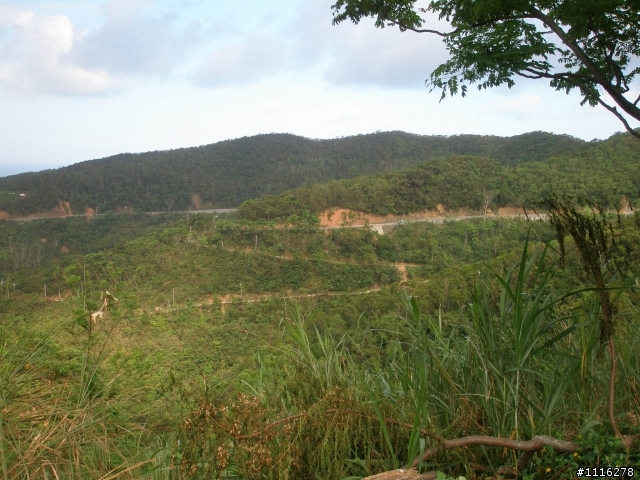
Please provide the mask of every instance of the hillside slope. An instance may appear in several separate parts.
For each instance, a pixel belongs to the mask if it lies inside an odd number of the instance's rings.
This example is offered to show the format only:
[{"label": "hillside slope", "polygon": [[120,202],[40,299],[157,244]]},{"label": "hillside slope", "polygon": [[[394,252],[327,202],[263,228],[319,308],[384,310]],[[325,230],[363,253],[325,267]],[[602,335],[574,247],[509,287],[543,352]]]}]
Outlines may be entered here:
[{"label": "hillside slope", "polygon": [[483,212],[487,200],[487,207],[521,207],[555,194],[571,195],[595,200],[606,206],[617,208],[627,201],[640,198],[640,142],[630,136],[617,136],[582,150],[515,165],[506,165],[487,157],[469,156],[457,156],[435,159],[404,170],[358,177],[299,188],[282,194],[246,201],[238,211],[242,218],[254,220],[286,219],[292,215],[302,215],[306,212],[316,215],[336,207],[377,215],[404,214],[438,209]]},{"label": "hillside slope", "polygon": [[432,158],[454,155],[482,155],[490,157],[504,165],[540,160],[552,155],[579,151],[587,147],[588,143],[572,137],[541,132],[534,132],[512,137],[464,135],[454,136],[421,136],[398,132],[385,132],[328,140],[314,140],[287,134],[270,134],[225,141],[200,147],[133,154],[122,154],[98,160],[87,161],[59,169],[0,178],[0,216],[22,216],[48,211],[54,216],[62,216],[70,212],[83,214],[88,207],[101,213],[125,210],[144,211],[168,211],[207,207],[236,207],[247,199],[276,194],[305,185],[406,168]]}]

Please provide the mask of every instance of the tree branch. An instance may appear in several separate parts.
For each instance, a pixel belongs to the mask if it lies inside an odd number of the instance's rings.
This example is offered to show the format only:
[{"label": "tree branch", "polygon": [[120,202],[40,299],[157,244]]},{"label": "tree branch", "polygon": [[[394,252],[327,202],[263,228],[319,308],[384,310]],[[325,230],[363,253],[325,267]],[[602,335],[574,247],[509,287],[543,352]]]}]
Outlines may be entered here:
[{"label": "tree branch", "polygon": [[516,72],[517,74],[526,78],[530,78],[537,79],[541,78],[558,79],[577,78],[589,80],[593,81],[589,76],[582,74],[572,72],[550,73],[537,70],[531,68],[527,68],[523,70],[531,73],[536,76],[528,76],[519,72]]},{"label": "tree branch", "polygon": [[609,395],[609,400],[608,411],[610,423],[614,434],[624,442],[625,439],[618,428],[615,417],[615,410],[614,406],[615,400],[616,367],[616,353],[613,338],[609,336],[608,345],[611,361]]},{"label": "tree branch", "polygon": [[429,472],[421,474],[415,469],[399,469],[397,470],[389,471],[366,477],[361,480],[436,480],[436,472]]},{"label": "tree branch", "polygon": [[[553,74],[542,72],[528,68],[524,69],[534,75],[528,75],[517,72],[518,75],[525,78],[534,79],[544,78],[565,80],[570,83],[579,88],[582,88],[581,85],[573,81],[572,78],[578,78],[590,80],[588,76],[567,72]],[[640,139],[640,134],[630,126],[628,122],[620,112],[616,108],[611,106],[606,103],[599,96],[594,98],[598,101],[597,102],[618,118],[623,124],[626,130],[632,135]],[[636,103],[638,103],[639,97]]]},{"label": "tree branch", "polygon": [[[423,455],[415,458],[409,467],[414,468],[420,464],[441,451],[450,449],[476,445],[493,446],[512,449],[524,452],[535,452],[543,449],[544,447],[549,446],[562,453],[567,453],[579,450],[580,446],[577,443],[560,440],[550,436],[540,435],[533,438],[527,441],[521,441],[505,438],[482,435],[475,435],[449,440],[445,440],[438,445],[431,447],[424,451]],[[525,468],[532,455],[523,455],[518,462],[518,469],[521,470]]]},{"label": "tree branch", "polygon": [[[593,76],[593,80],[604,89],[623,110],[635,119],[640,121],[640,109],[634,104],[624,97],[623,92],[609,81],[604,74],[598,67],[589,57],[563,29],[547,15],[534,7],[531,10],[533,16],[545,23],[576,56]],[[613,115],[619,116],[617,112]]]},{"label": "tree branch", "polygon": [[616,108],[611,106],[607,104],[598,96],[597,100],[601,105],[616,116],[623,124],[628,132],[635,137],[640,138],[640,133],[631,127],[625,118],[618,112]]},{"label": "tree branch", "polygon": [[616,366],[616,352],[613,337],[609,337],[608,344],[609,351],[611,358],[610,383],[609,388],[609,402],[608,411],[610,424],[614,433],[622,442],[626,448],[631,448],[636,441],[640,438],[640,435],[622,435],[618,427],[615,417],[615,409],[614,405],[615,401]]},{"label": "tree branch", "polygon": [[435,30],[429,29],[419,29],[404,24],[396,20],[390,18],[385,15],[382,17],[387,21],[395,25],[404,30],[408,30],[412,31],[416,33],[430,33],[438,35],[442,37],[447,37],[452,32],[446,33]]}]

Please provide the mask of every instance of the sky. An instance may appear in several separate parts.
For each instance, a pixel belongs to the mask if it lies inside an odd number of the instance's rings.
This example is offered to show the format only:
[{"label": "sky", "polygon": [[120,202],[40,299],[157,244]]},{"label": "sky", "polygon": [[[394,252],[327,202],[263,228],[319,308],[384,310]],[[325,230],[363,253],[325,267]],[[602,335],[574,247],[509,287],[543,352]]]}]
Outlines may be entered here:
[{"label": "sky", "polygon": [[[440,101],[440,94],[425,87],[425,78],[448,57],[439,37],[400,31],[393,28],[375,29],[372,22],[332,24],[331,0],[0,0],[0,176],[58,167],[124,152],[139,152],[197,146],[228,139],[265,133],[291,133],[312,138],[331,138],[397,129],[423,135],[479,134],[508,136],[539,130],[575,136],[583,139],[606,138],[623,128],[619,122],[602,108],[581,107],[579,95],[554,92],[544,81],[522,80],[513,89],[472,90],[466,98],[456,97]],[[441,26],[436,19],[428,19],[428,26]]]}]

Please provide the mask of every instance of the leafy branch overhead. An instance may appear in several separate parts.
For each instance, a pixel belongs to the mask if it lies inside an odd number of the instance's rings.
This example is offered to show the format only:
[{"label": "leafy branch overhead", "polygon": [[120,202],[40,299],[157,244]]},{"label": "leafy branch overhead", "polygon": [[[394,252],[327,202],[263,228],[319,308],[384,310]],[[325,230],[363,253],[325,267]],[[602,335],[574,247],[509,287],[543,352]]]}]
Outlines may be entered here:
[{"label": "leafy branch overhead", "polygon": [[[403,31],[408,30],[420,33],[431,33],[441,36],[451,57],[433,71],[426,84],[442,92],[442,98],[460,93],[465,97],[469,85],[476,84],[479,89],[506,85],[510,88],[515,85],[516,77],[532,79],[549,79],[551,87],[559,91],[578,91],[582,97],[582,104],[601,105],[618,118],[632,135],[640,138],[640,134],[629,123],[629,119],[640,121],[640,97],[632,85],[640,70],[638,59],[640,55],[640,0],[434,0],[425,8],[419,8],[417,0],[339,0],[333,5],[335,25],[349,19],[357,24],[364,17],[374,17],[376,27],[397,26]],[[424,28],[429,13],[435,14],[450,25],[446,32]]]}]

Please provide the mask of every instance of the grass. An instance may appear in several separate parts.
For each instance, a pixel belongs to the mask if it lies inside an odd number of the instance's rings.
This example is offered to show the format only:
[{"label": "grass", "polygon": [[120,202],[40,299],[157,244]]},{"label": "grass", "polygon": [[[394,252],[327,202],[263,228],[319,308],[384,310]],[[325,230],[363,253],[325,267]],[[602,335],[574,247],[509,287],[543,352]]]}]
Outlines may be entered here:
[{"label": "grass", "polygon": [[[406,295],[407,314],[385,349],[391,355],[381,370],[378,363],[364,358],[357,342],[358,332],[351,332],[337,339],[306,328],[304,315],[294,309],[291,319],[282,320],[288,348],[262,357],[259,378],[225,401],[213,388],[201,393],[192,413],[182,425],[180,453],[184,478],[211,478],[233,468],[241,478],[354,478],[412,463],[423,469],[436,469],[475,478],[516,471],[517,451],[478,445],[462,449],[448,448],[448,440],[471,435],[528,440],[543,434],[568,442],[590,434],[605,422],[609,367],[601,355],[598,340],[598,297],[587,291],[568,295],[551,287],[554,265],[545,246],[529,252],[526,245],[520,259],[505,275],[479,275],[466,323],[446,325],[437,317],[422,314],[416,298]],[[627,367],[617,387],[617,410],[637,422],[626,426],[628,432],[637,432],[640,409],[636,393],[640,372]],[[630,311],[631,318],[617,334],[626,338],[639,338],[640,328],[635,311]],[[546,465],[539,455],[527,465],[529,478],[546,478]],[[639,342],[620,342],[620,358],[640,358]],[[543,448],[549,461],[579,457]],[[575,449],[586,452],[598,446],[577,444]],[[571,478],[567,466],[558,478]],[[612,437],[611,432],[600,437],[605,444]],[[223,451],[223,463],[215,459]],[[593,461],[604,463],[604,456]]]},{"label": "grass", "polygon": [[[454,477],[487,478],[514,470],[519,452],[481,444],[451,449],[447,441],[472,434],[527,441],[542,434],[577,442],[579,457],[546,447],[528,462],[527,478],[545,478],[549,467],[557,478],[566,478],[576,462],[632,461],[634,453],[620,448],[608,429],[606,411],[609,365],[599,344],[598,295],[590,290],[568,295],[579,281],[555,266],[556,254],[551,247],[527,245],[523,249],[495,259],[493,270],[473,265],[403,284],[421,299],[392,286],[368,296],[301,298],[299,303],[284,302],[285,293],[261,303],[233,302],[222,311],[216,297],[211,305],[195,306],[178,290],[173,310],[153,311],[153,298],[127,299],[126,282],[139,282],[145,292],[145,278],[127,276],[106,262],[103,288],[116,293],[121,302],[97,324],[90,323],[86,309],[95,307],[80,291],[62,302],[39,303],[42,308],[3,323],[0,371],[3,475],[7,478],[154,478],[160,480],[184,478],[292,478],[355,479],[415,462],[423,470],[439,469]],[[634,292],[626,290],[618,296],[618,375],[616,411],[623,434],[637,433],[640,416],[640,336]],[[68,315],[72,302],[76,318],[45,334],[38,332]],[[185,254],[178,273],[198,257]]]},{"label": "grass", "polygon": [[111,399],[118,379],[117,375],[109,379],[102,378],[100,369],[104,345],[97,342],[89,320],[84,335],[85,349],[76,357],[61,361],[56,358],[57,352],[54,342],[62,328],[42,334],[33,330],[11,331],[11,325],[0,325],[0,467],[3,477],[8,480],[37,478],[74,479],[92,478],[106,480],[121,478],[142,478],[145,473],[150,473],[153,454],[149,449],[140,446],[145,433],[119,423],[115,406]]}]

